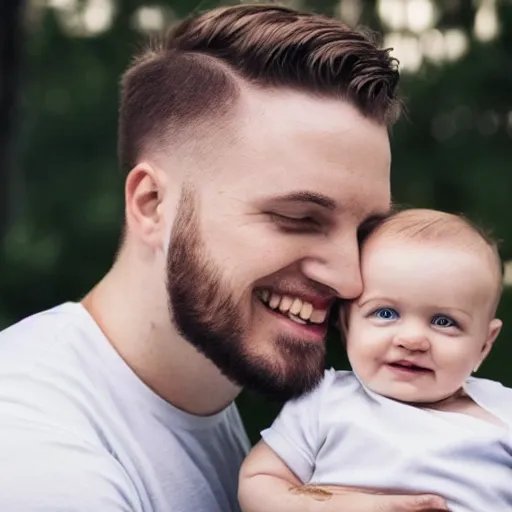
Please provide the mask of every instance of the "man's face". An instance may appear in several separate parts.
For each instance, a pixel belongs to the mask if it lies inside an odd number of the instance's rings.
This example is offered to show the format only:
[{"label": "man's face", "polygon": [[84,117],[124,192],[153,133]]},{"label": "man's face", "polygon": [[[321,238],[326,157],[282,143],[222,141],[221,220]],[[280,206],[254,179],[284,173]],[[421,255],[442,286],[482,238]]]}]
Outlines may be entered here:
[{"label": "man's face", "polygon": [[204,175],[197,174],[183,191],[168,249],[168,290],[173,319],[180,333],[216,364],[226,376],[238,384],[275,398],[286,399],[299,395],[313,387],[323,374],[328,313],[336,297],[353,298],[361,293],[358,241],[358,231],[370,218],[387,213],[390,199],[389,185],[390,153],[386,128],[366,119],[345,102],[314,98],[297,93],[252,91],[242,99],[236,134],[229,145],[217,148]]}]

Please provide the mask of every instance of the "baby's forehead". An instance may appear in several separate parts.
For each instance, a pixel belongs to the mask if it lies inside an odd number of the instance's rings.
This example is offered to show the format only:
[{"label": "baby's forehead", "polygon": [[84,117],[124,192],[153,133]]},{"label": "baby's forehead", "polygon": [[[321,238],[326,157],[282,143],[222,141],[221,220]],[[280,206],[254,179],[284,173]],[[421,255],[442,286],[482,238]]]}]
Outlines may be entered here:
[{"label": "baby's forehead", "polygon": [[489,294],[498,300],[501,294],[502,284],[502,264],[496,246],[489,242],[482,233],[465,219],[453,214],[431,210],[414,209],[400,212],[392,215],[377,226],[365,239],[362,246],[363,268],[365,260],[371,259],[372,251],[385,247],[390,250],[394,249],[401,251],[401,255],[407,254],[407,248],[409,244],[417,250],[424,250],[426,258],[438,249],[440,253],[451,259],[460,255],[468,256],[477,261],[480,275],[489,273]]},{"label": "baby's forehead", "polygon": [[425,209],[410,209],[392,214],[378,224],[369,235],[370,238],[383,234],[399,236],[406,238],[429,240],[451,239],[468,240],[472,239],[486,242],[477,228],[472,225],[464,218],[460,216],[440,211]]},{"label": "baby's forehead", "polygon": [[363,244],[362,249],[362,253],[374,251],[375,248],[385,246],[389,248],[395,247],[406,251],[408,246],[416,248],[424,248],[426,256],[436,250],[447,255],[450,251],[454,253],[465,252],[475,257],[487,262],[495,257],[494,249],[483,239],[478,234],[466,229],[451,233],[441,233],[417,232],[410,233],[404,230],[399,231],[385,227],[382,229],[378,229],[367,238]]}]

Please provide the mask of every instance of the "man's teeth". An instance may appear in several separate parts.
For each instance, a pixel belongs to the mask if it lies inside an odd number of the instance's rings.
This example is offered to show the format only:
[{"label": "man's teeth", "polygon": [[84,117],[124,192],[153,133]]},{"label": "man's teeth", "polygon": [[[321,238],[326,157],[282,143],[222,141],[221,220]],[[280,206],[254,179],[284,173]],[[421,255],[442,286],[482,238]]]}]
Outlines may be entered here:
[{"label": "man's teeth", "polygon": [[328,311],[327,309],[315,309],[312,304],[297,297],[283,296],[266,290],[262,290],[259,294],[260,299],[270,308],[278,311],[286,315],[287,314],[291,319],[303,324],[307,322],[321,324],[325,321]]},{"label": "man's teeth", "polygon": [[281,298],[280,296],[273,294],[272,294],[268,303],[268,304],[271,309],[275,309],[279,306]]},{"label": "man's teeth", "polygon": [[290,313],[294,315],[298,315],[302,308],[303,303],[301,299],[295,298],[292,303],[291,307],[290,308]]},{"label": "man's teeth", "polygon": [[290,311],[291,306],[293,302],[293,300],[291,297],[283,296],[279,303],[279,310],[283,313]]}]

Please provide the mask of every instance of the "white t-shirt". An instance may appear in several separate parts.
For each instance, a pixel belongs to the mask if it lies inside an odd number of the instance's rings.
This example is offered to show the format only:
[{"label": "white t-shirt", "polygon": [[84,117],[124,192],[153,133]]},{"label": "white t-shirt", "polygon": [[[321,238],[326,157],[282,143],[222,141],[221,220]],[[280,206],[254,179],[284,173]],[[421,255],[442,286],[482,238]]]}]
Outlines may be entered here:
[{"label": "white t-shirt", "polygon": [[501,512],[512,511],[512,390],[490,380],[470,378],[464,388],[477,403],[503,421],[509,428],[501,427],[464,414],[421,409],[380,396],[364,387],[353,372],[328,370],[320,385],[311,393],[286,404],[271,428],[261,433],[263,439],[284,461],[303,483],[342,485],[436,494],[443,496],[452,512]]},{"label": "white t-shirt", "polygon": [[177,409],[152,392],[123,361],[82,306],[75,303],[68,303],[24,320],[0,333],[0,510],[7,512],[238,512],[237,489],[239,468],[250,447],[235,404],[217,414],[209,417],[196,417]]}]

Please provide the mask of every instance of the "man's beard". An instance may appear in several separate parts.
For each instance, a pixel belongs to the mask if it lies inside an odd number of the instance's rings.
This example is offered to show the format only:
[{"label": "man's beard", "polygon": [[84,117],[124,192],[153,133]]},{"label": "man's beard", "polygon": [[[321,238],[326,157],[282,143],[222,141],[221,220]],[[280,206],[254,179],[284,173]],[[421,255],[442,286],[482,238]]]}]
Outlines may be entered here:
[{"label": "man's beard", "polygon": [[[284,401],[297,397],[314,388],[323,376],[325,360],[325,346],[281,335],[274,339],[274,356],[256,356],[258,346],[251,352],[251,342],[258,343],[257,339],[251,340],[247,318],[251,305],[247,304],[247,312],[238,304],[223,279],[220,271],[207,256],[207,252],[201,237],[197,218],[194,191],[183,189],[169,246],[167,260],[167,289],[169,304],[175,326],[182,336],[216,365],[227,378],[236,384],[275,400]],[[262,340],[266,345],[271,340]]]}]

